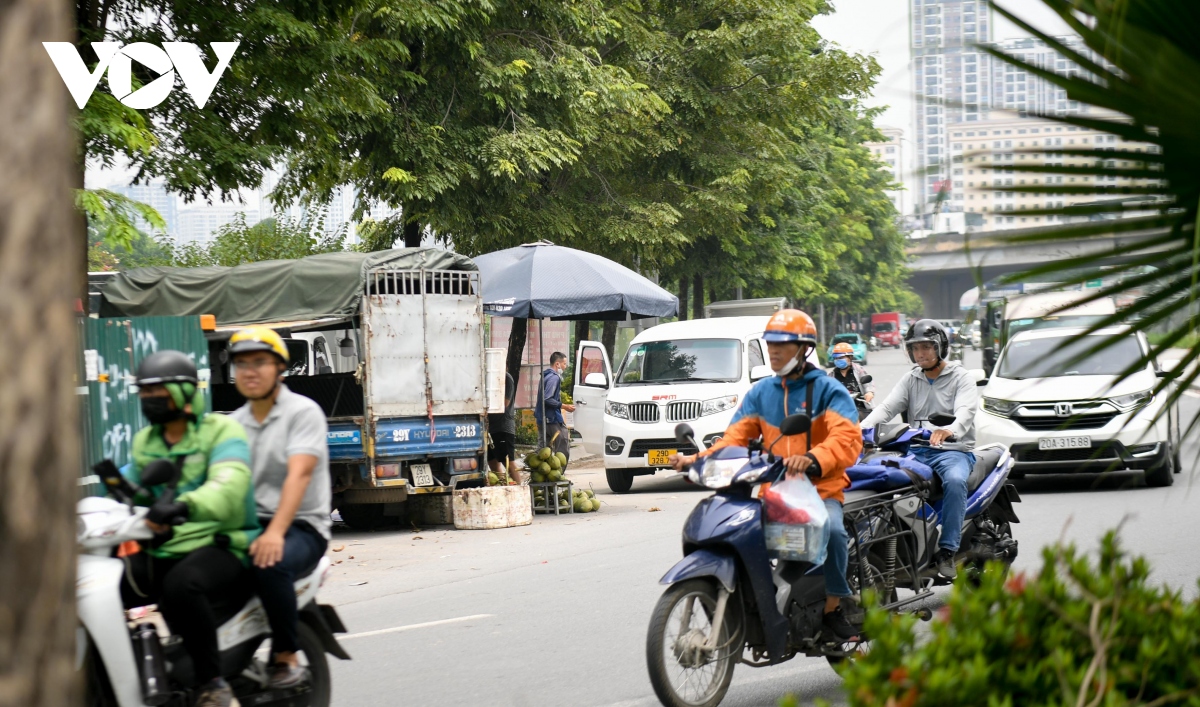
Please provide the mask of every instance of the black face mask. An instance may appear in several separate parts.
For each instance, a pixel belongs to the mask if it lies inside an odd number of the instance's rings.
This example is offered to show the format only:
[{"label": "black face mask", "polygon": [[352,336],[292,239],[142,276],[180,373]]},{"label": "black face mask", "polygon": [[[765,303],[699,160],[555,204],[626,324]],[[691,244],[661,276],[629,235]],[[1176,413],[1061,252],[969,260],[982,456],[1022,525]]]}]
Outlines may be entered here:
[{"label": "black face mask", "polygon": [[171,408],[171,398],[164,396],[140,398],[140,405],[142,413],[151,424],[164,424],[179,419],[183,416],[183,411]]}]

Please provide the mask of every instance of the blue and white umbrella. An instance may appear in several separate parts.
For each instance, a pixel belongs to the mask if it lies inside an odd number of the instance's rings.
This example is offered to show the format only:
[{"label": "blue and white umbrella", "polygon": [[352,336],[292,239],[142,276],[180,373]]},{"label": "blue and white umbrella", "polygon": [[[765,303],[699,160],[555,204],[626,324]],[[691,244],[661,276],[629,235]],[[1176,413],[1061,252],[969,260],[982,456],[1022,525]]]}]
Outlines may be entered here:
[{"label": "blue and white umbrella", "polygon": [[541,241],[483,255],[473,259],[481,273],[484,312],[492,316],[566,320],[618,320],[675,316],[678,311],[678,298],[650,280],[620,264],[598,255]]}]

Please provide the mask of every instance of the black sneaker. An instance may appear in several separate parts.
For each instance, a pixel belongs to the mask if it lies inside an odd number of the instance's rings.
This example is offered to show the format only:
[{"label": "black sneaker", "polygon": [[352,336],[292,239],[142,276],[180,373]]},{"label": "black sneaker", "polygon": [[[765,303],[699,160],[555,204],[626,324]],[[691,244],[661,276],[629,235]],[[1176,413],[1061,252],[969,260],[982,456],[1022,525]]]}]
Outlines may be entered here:
[{"label": "black sneaker", "polygon": [[943,548],[937,551],[933,559],[934,564],[939,574],[944,577],[952,580],[956,578],[957,572],[955,561],[955,551]]},{"label": "black sneaker", "polygon": [[856,637],[859,632],[854,626],[846,617],[841,607],[839,607],[833,611],[825,613],[823,619],[823,627],[837,639],[843,641],[848,641]]}]

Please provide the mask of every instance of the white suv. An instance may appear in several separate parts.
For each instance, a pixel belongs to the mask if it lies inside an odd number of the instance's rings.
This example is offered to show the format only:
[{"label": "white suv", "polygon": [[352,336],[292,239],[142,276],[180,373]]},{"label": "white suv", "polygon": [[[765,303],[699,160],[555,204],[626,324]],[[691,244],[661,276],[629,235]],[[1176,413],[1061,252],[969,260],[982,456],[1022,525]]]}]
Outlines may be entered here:
[{"label": "white suv", "polygon": [[668,467],[667,459],[672,452],[695,453],[695,448],[679,446],[674,437],[675,426],[683,421],[692,426],[697,442],[706,446],[723,434],[737,408],[754,381],[771,375],[761,337],[769,318],[765,316],[727,317],[666,323],[648,329],[634,338],[614,376],[609,374],[609,363],[600,343],[582,342],[578,351],[573,396],[576,407],[574,422],[587,451],[603,456],[608,483],[613,492],[629,492],[634,476],[651,474]]},{"label": "white suv", "polygon": [[[1143,470],[1148,486],[1170,486],[1179,470],[1179,412],[1176,406],[1165,410],[1165,401],[1152,393],[1163,374],[1155,362],[1123,378],[1119,375],[1150,350],[1145,338],[1123,326],[1103,329],[1075,342],[1071,339],[1085,332],[1082,328],[1031,329],[1017,333],[1005,347],[990,379],[982,391],[980,409],[975,416],[977,444],[1000,443],[1009,447],[1015,461],[1014,477],[1035,473],[1098,472],[1127,469]],[[1097,353],[1090,352],[1104,338],[1115,339],[1110,346]]]}]

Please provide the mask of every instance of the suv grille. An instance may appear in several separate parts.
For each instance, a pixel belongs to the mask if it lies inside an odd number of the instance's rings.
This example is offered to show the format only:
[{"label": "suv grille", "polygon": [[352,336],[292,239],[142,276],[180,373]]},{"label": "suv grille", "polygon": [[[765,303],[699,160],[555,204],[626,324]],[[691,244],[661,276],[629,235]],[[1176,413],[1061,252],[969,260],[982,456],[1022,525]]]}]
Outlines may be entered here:
[{"label": "suv grille", "polygon": [[693,445],[680,445],[675,439],[640,439],[632,442],[630,446],[629,457],[640,457],[644,456],[652,449],[675,449],[682,454],[693,454],[698,451]]},{"label": "suv grille", "polygon": [[659,406],[655,403],[643,402],[629,404],[628,408],[630,421],[636,423],[653,423],[658,422],[659,416]]},{"label": "suv grille", "polygon": [[1030,417],[1014,416],[1013,419],[1026,430],[1035,431],[1045,431],[1098,429],[1104,427],[1116,417],[1116,413],[1105,413],[1075,415],[1070,417]]},{"label": "suv grille", "polygon": [[694,420],[699,418],[702,410],[702,403],[697,401],[689,401],[685,402],[673,402],[668,404],[667,409],[667,422],[680,422]]}]

